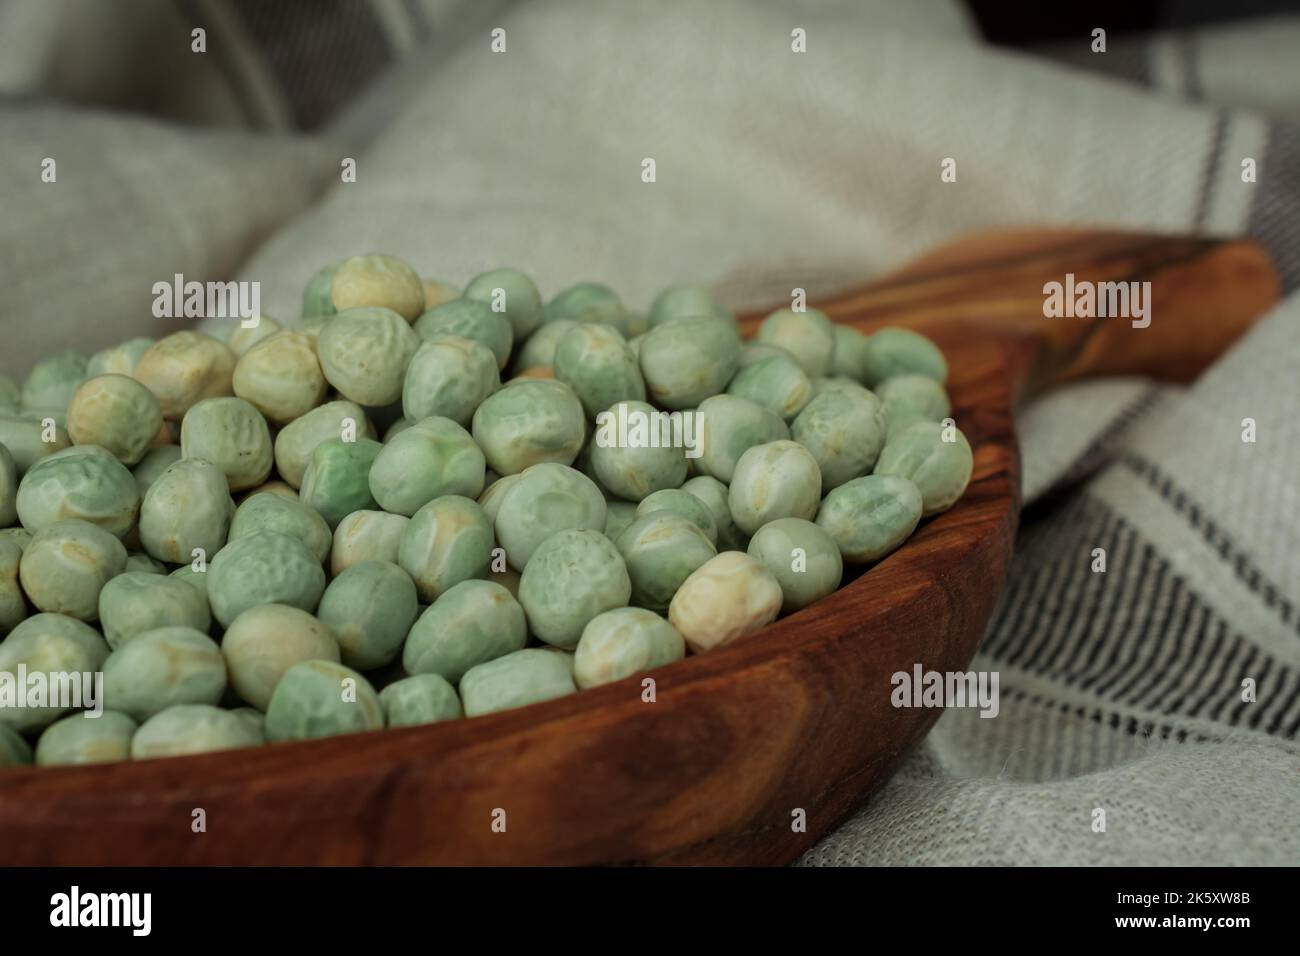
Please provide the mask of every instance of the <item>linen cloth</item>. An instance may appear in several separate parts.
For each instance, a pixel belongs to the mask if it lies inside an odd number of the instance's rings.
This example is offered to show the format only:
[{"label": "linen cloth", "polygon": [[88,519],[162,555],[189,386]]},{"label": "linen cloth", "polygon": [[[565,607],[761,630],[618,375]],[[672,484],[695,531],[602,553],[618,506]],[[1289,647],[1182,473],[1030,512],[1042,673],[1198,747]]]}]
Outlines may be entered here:
[{"label": "linen cloth", "polygon": [[[622,2],[474,3],[461,0],[295,4],[148,1],[130,16],[92,13],[84,0],[0,0],[0,161],[0,231],[5,371],[15,373],[56,344],[89,351],[129,336],[176,327],[149,317],[152,283],[183,271],[187,277],[259,279],[266,313],[293,318],[305,280],[322,264],[372,248],[402,256],[427,275],[457,282],[504,262],[535,275],[545,296],[583,278],[610,282],[637,308],[669,281],[704,280],[734,307],[768,304],[801,285],[813,296],[857,284],[965,231],[1000,224],[1067,224],[1258,237],[1272,251],[1290,293],[1300,284],[1300,17],[1109,41],[1107,53],[1090,52],[1091,36],[1029,53],[985,46],[959,5],[936,2]],[[1084,383],[1047,396],[1021,413],[1026,511],[1007,589],[972,669],[1000,672],[1001,710],[994,720],[951,709],[885,789],[804,857],[802,864],[1300,864],[1300,424],[1300,296],[1292,294],[1197,383],[1186,389],[1132,379]],[[39,184],[41,157],[62,155],[58,184]],[[207,28],[208,53],[185,54],[195,23]],[[339,182],[342,159],[356,159],[357,182]],[[943,160],[956,160],[957,182],[940,181]],[[1097,547],[1109,556],[1105,574],[1090,570]],[[491,29],[504,29],[505,53],[491,51]],[[1241,441],[1245,418],[1256,422],[1257,441]],[[139,51],[166,49],[166,70]],[[793,30],[804,30],[807,52],[792,51]],[[644,160],[655,160],[655,182],[641,180]],[[1241,700],[1245,679],[1255,681],[1256,701]],[[67,45],[85,53],[70,68]]]}]

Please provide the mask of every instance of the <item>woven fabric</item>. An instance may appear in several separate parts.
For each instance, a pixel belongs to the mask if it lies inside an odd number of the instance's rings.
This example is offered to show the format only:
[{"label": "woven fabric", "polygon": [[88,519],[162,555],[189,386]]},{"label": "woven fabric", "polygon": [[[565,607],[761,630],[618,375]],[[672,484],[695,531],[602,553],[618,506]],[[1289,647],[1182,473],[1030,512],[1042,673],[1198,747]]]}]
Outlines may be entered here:
[{"label": "woven fabric", "polygon": [[[607,280],[639,308],[667,281],[706,280],[736,307],[770,303],[799,285],[815,296],[859,283],[965,231],[1002,224],[1050,223],[1258,237],[1273,252],[1289,291],[1300,287],[1300,96],[1291,44],[1300,18],[1120,41],[1094,55],[1087,41],[1032,55],[983,45],[959,6],[935,2],[578,2],[459,4],[453,0],[265,5],[229,0],[143,4],[152,14],[103,32],[81,71],[57,67],[56,51],[86,39],[85,5],[51,0],[38,17],[19,0],[0,0],[0,27],[26,21],[28,44],[0,43],[0,156],[35,168],[46,142],[98,156],[56,189],[0,181],[0,279],[7,291],[4,328],[21,330],[9,367],[55,345],[84,348],[158,329],[145,310],[150,282],[166,277],[259,279],[268,314],[296,316],[303,284],[320,265],[369,248],[404,256],[427,275],[456,282],[505,262],[531,272],[548,295],[579,279]],[[1297,731],[1300,727],[1299,407],[1300,298],[1291,297],[1194,386],[1179,388],[1133,379],[1086,383],[1050,394],[1021,414],[1027,512],[1005,595],[972,669],[999,672],[1003,700],[994,720],[965,709],[947,712],[916,754],[866,807],[807,854],[802,863],[1300,863]],[[138,95],[155,65],[128,54],[149,35],[184,38],[199,15],[223,41],[218,55],[176,74],[168,99]],[[319,130],[312,139],[162,125],[108,114],[55,112],[47,96],[230,127]],[[343,157],[357,159],[357,182],[338,182]],[[491,52],[488,28],[505,30],[506,53]],[[956,160],[957,182],[940,181],[943,160]],[[1106,551],[1106,572],[1092,570],[1096,548]]]}]

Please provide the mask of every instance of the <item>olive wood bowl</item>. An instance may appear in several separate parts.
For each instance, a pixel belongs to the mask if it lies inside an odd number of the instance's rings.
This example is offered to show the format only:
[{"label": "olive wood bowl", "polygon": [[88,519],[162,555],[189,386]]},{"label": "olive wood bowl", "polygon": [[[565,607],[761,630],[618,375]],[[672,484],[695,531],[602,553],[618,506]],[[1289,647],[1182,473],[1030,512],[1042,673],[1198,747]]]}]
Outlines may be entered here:
[{"label": "olive wood bowl", "polygon": [[[1013,408],[1023,396],[1080,376],[1129,373],[1189,381],[1276,299],[1279,283],[1266,255],[1252,243],[1070,230],[1017,230],[980,234],[947,246],[860,291],[818,304],[834,319],[867,330],[884,325],[914,326],[932,336],[948,356],[953,414],[974,449],[974,475],[962,499],[947,512],[925,521],[903,547],[873,567],[847,569],[845,585],[831,596],[742,640],[654,671],[654,702],[644,701],[641,676],[526,708],[455,722],[181,758],[64,768],[27,768],[0,773],[0,864],[783,864],[799,856],[863,804],[925,735],[941,711],[890,706],[891,674],[914,669],[961,671],[969,665],[1002,590],[1018,522],[1020,474]],[[1138,330],[1126,319],[1044,318],[1044,284],[1068,273],[1080,280],[1151,281],[1152,323]],[[758,315],[741,320],[751,332]]]}]

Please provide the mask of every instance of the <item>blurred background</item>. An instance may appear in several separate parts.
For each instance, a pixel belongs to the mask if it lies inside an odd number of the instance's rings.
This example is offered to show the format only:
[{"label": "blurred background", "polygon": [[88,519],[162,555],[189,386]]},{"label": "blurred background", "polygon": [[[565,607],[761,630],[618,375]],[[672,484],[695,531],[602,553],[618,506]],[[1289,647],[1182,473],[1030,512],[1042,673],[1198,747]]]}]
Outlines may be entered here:
[{"label": "blurred background", "polygon": [[[996,223],[1098,223],[1177,232],[1252,233],[1271,243],[1294,284],[1297,196],[1296,123],[1300,118],[1300,17],[1279,0],[1052,5],[932,0],[728,0],[640,2],[466,0],[0,0],[0,276],[7,294],[6,329],[23,342],[0,359],[16,375],[50,342],[92,349],[150,330],[151,283],[168,278],[260,278],[266,311],[293,319],[303,282],[320,264],[373,248],[407,257],[421,272],[456,282],[504,261],[533,273],[545,294],[593,276],[611,283],[637,308],[669,281],[709,281],[734,305],[765,305],[797,284],[817,293],[860,282],[960,232]],[[1257,183],[1242,184],[1239,163],[1248,154],[1261,168]],[[357,182],[341,183],[343,159],[357,160]],[[41,182],[43,159],[57,161],[57,183]],[[940,182],[940,163],[955,159],[957,182]],[[656,160],[656,183],[640,180],[645,158]],[[1093,52],[1095,28],[1105,29],[1105,52]]]}]

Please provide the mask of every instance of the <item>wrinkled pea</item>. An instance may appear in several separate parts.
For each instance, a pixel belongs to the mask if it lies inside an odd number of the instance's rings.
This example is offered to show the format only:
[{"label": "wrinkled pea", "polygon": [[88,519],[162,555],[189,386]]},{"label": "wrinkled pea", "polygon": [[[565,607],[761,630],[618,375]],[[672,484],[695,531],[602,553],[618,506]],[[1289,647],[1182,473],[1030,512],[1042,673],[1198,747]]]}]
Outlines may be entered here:
[{"label": "wrinkled pea", "polygon": [[581,403],[571,388],[561,381],[539,380],[519,380],[500,389],[482,403],[472,417],[472,434],[491,468],[502,476],[520,472],[532,465],[544,462],[555,462],[565,465],[572,464],[585,442],[586,417]]},{"label": "wrinkled pea", "polygon": [[511,325],[514,339],[520,341],[534,332],[542,322],[543,304],[538,289],[529,277],[515,269],[501,268],[476,275],[465,287],[463,298],[480,302],[505,315]]},{"label": "wrinkled pea", "polygon": [[865,563],[879,560],[903,543],[916,527],[922,515],[922,496],[917,486],[904,477],[876,475],[853,479],[828,493],[817,512],[816,523],[830,534],[839,546],[843,559],[849,563]]},{"label": "wrinkled pea", "polygon": [[244,499],[235,510],[229,528],[228,543],[262,531],[272,531],[300,540],[322,564],[331,551],[332,535],[329,526],[316,510],[300,501],[270,492],[259,492]]},{"label": "wrinkled pea", "polygon": [[68,520],[50,524],[37,533],[22,555],[19,571],[21,585],[32,605],[44,612],[64,614],[82,621],[95,621],[99,616],[99,597],[103,587],[124,570],[127,557],[126,549],[118,538],[99,527],[80,520]]},{"label": "wrinkled pea", "polygon": [[[609,417],[599,422],[590,447],[590,463],[600,484],[614,494],[629,501],[638,502],[653,492],[681,486],[686,477],[688,465],[684,449],[673,444],[670,426],[665,428],[663,414],[646,402],[619,402],[608,409]],[[619,422],[627,422],[626,436],[620,435]]]},{"label": "wrinkled pea", "polygon": [[314,611],[325,588],[325,575],[320,563],[300,540],[272,531],[260,531],[228,543],[212,558],[207,571],[207,591],[213,614],[222,625],[229,628],[234,620],[248,609],[267,604],[283,604],[306,611]]},{"label": "wrinkled pea", "polygon": [[293,487],[299,488],[307,466],[317,445],[332,438],[355,438],[364,431],[366,422],[364,411],[359,405],[349,401],[333,401],[317,407],[286,425],[277,435],[274,442],[274,462],[280,477]]},{"label": "wrinkled pea", "polygon": [[211,615],[206,595],[185,582],[153,573],[125,572],[111,579],[99,593],[99,617],[103,633],[111,648],[117,649],[143,633],[170,626],[184,626],[205,633],[210,629]]},{"label": "wrinkled pea", "polygon": [[602,532],[586,529],[569,529],[550,535],[535,551],[521,575],[519,600],[525,611],[531,632],[543,642],[566,649],[575,646],[586,624],[598,614],[616,607],[626,606],[631,595],[631,583],[625,562],[615,545]]},{"label": "wrinkled pea", "polygon": [[379,694],[387,726],[392,727],[416,726],[460,718],[463,712],[457,691],[447,680],[436,674],[418,674],[388,684]]},{"label": "wrinkled pea", "polygon": [[641,608],[630,607],[610,610],[592,619],[585,627],[574,654],[573,675],[577,687],[584,689],[616,681],[657,668],[681,659],[685,656],[685,642],[671,624],[659,615]]},{"label": "wrinkled pea", "polygon": [[316,616],[327,627],[339,643],[342,664],[361,670],[369,670],[384,666],[396,658],[417,617],[418,603],[416,587],[410,576],[395,563],[371,560],[362,562],[345,570],[331,581],[322,595]]},{"label": "wrinkled pea", "polygon": [[469,427],[475,409],[500,386],[500,374],[495,356],[488,347],[477,341],[457,335],[447,334],[423,342],[414,354],[407,371],[402,394],[403,411],[406,419],[412,422],[434,416],[448,418],[462,427]]},{"label": "wrinkled pea", "polygon": [[867,389],[856,387],[823,393],[811,401],[791,425],[791,437],[813,455],[821,471],[823,491],[828,491],[851,479],[870,473],[886,440],[886,414],[881,401]]},{"label": "wrinkled pea", "polygon": [[267,739],[272,742],[314,739],[342,734],[382,729],[384,725],[383,708],[378,695],[366,677],[339,663],[320,660],[308,660],[296,664],[287,670],[276,686],[266,710],[265,731]]},{"label": "wrinkled pea", "polygon": [[431,501],[417,511],[403,531],[399,542],[398,564],[414,581],[421,600],[429,604],[452,586],[463,581],[485,577],[491,564],[494,541],[492,527],[481,507],[471,499],[456,495],[446,495]]},{"label": "wrinkled pea", "polygon": [[109,374],[88,379],[80,385],[72,397],[67,412],[67,431],[75,445],[96,445],[104,448],[125,465],[132,466],[139,462],[163,424],[162,409],[153,393],[133,378],[117,374]]},{"label": "wrinkled pea", "polygon": [[419,337],[402,316],[387,308],[355,308],[341,311],[322,329],[317,344],[317,354],[324,377],[343,397],[361,405],[384,406],[400,400],[408,366],[419,345]]},{"label": "wrinkled pea", "polygon": [[79,765],[120,761],[129,758],[132,739],[139,725],[128,714],[106,710],[95,718],[83,714],[74,714],[56,721],[42,732],[35,749],[35,763],[40,766]]},{"label": "wrinkled pea", "polygon": [[215,752],[265,744],[263,733],[243,715],[208,705],[198,704],[171,707],[155,715],[140,726],[131,741],[131,758],[137,760]]},{"label": "wrinkled pea", "polygon": [[811,519],[815,516],[821,497],[821,473],[816,459],[805,447],[793,441],[776,441],[749,449],[739,458],[729,490],[729,506],[737,526],[751,536],[767,522],[784,517]]},{"label": "wrinkled pea", "polygon": [[875,467],[875,475],[894,476],[910,479],[921,492],[924,517],[946,511],[960,498],[969,482],[973,468],[973,452],[965,436],[957,428],[933,422],[922,422],[910,426],[897,435],[891,436],[881,453]]},{"label": "wrinkled pea", "polygon": [[299,496],[303,504],[313,509],[323,517],[331,529],[337,526],[342,519],[353,512],[372,508],[376,503],[370,489],[370,473],[373,463],[384,446],[374,440],[362,439],[353,442],[331,439],[318,445],[304,474]]},{"label": "wrinkled pea", "polygon": [[417,422],[396,436],[379,451],[371,467],[368,482],[373,499],[386,511],[412,516],[423,506],[442,496],[457,495],[473,498],[482,493],[486,475],[486,462],[482,451],[468,432],[449,418],[431,417]]},{"label": "wrinkled pea", "polygon": [[756,335],[757,341],[782,347],[791,353],[810,379],[829,375],[833,366],[836,338],[833,325],[825,314],[813,307],[799,312],[785,307],[770,314],[762,322]]},{"label": "wrinkled pea", "polygon": [[297,331],[285,331],[258,342],[240,358],[233,371],[232,386],[235,395],[249,402],[272,423],[287,424],[305,415],[319,404],[326,393],[328,385],[318,359],[314,340],[309,336]]},{"label": "wrinkled pea", "polygon": [[759,630],[776,619],[783,602],[783,594],[779,582],[762,562],[743,552],[722,552],[703,564],[690,575],[675,594],[669,608],[669,622],[682,636],[693,652],[700,653],[740,638]]},{"label": "wrinkled pea", "polygon": [[[87,691],[86,683],[96,671],[100,671],[109,652],[109,647],[99,633],[81,621],[60,613],[37,613],[18,624],[0,644],[0,673],[17,674],[20,666],[30,675],[37,673],[47,674],[47,681],[56,675],[78,675],[82,683],[83,698]],[[43,729],[71,709],[63,706],[0,707],[0,723],[20,733]]]},{"label": "wrinkled pea", "polygon": [[716,546],[697,525],[676,513],[669,511],[657,511],[637,518],[617,539],[616,545],[625,562],[632,587],[630,604],[656,611],[665,611],[679,587],[694,571],[717,554]]},{"label": "wrinkled pea", "polygon": [[888,379],[902,374],[915,373],[929,376],[942,384],[947,379],[947,364],[941,351],[926,337],[909,329],[883,328],[869,336],[865,352],[865,384],[869,387],[876,387]]},{"label": "wrinkled pea", "polygon": [[776,355],[751,364],[738,372],[727,388],[727,393],[751,400],[777,413],[784,421],[789,422],[802,411],[812,396],[812,384],[801,366],[792,358]]},{"label": "wrinkled pea", "polygon": [[580,323],[566,333],[557,344],[553,364],[555,377],[570,386],[578,397],[588,417],[592,419],[618,402],[625,401],[642,402],[647,391],[637,361],[622,334],[612,327],[598,323]]},{"label": "wrinkled pea", "polygon": [[130,471],[113,456],[97,446],[88,445],[75,447],[49,455],[32,466],[21,479],[15,499],[17,514],[24,527],[36,533],[56,522],[75,519],[93,524],[120,538],[125,536],[135,523],[141,504],[138,484]]},{"label": "wrinkled pea", "polygon": [[701,472],[727,484],[732,481],[736,465],[742,455],[752,447],[790,438],[790,429],[778,414],[750,400],[730,395],[718,395],[707,399],[697,409],[699,424],[700,454],[695,461]]},{"label": "wrinkled pea", "polygon": [[352,308],[382,308],[392,310],[408,322],[413,322],[423,310],[425,294],[422,280],[409,265],[394,256],[376,253],[351,257],[337,266],[330,278],[330,303],[333,307],[332,312],[304,310],[304,314],[336,314]]},{"label": "wrinkled pea", "polygon": [[524,470],[507,491],[499,506],[495,523],[496,535],[511,565],[522,572],[538,547],[554,533],[568,529],[591,529],[604,531],[607,506],[601,491],[591,479],[575,469],[557,463],[541,463]]},{"label": "wrinkled pea", "polygon": [[455,684],[474,666],[522,649],[528,640],[524,609],[507,588],[493,581],[467,580],[450,587],[424,611],[411,629],[403,653],[403,667],[408,674],[435,674]]},{"label": "wrinkled pea", "polygon": [[660,512],[668,512],[683,518],[698,528],[711,543],[716,547],[718,536],[718,527],[712,511],[701,499],[681,489],[668,489],[650,494],[637,505],[637,518]]},{"label": "wrinkled pea", "polygon": [[111,653],[103,665],[105,706],[142,721],[173,706],[188,704],[218,705],[227,687],[226,662],[220,647],[203,631],[192,627],[175,625],[161,627],[140,633]]},{"label": "wrinkled pea", "polygon": [[509,359],[514,337],[511,321],[502,313],[495,312],[483,302],[462,298],[445,303],[421,315],[415,324],[414,330],[422,341],[429,341],[445,335],[467,338],[479,342],[491,350],[496,359],[498,369],[504,369]]},{"label": "wrinkled pea", "polygon": [[471,717],[546,701],[577,692],[573,677],[573,655],[550,648],[526,648],[476,666],[465,674],[460,683],[460,692],[465,715]]},{"label": "wrinkled pea", "polygon": [[164,418],[179,422],[191,407],[203,399],[231,395],[235,356],[225,344],[212,337],[185,329],[162,338],[147,349],[140,358],[133,373],[134,377],[148,388],[157,398]]},{"label": "wrinkled pea", "polygon": [[376,560],[397,563],[401,535],[411,520],[406,516],[371,510],[359,510],[345,517],[335,529],[329,552],[331,576],[337,576],[348,568],[367,560]]},{"label": "wrinkled pea", "polygon": [[197,558],[207,561],[224,545],[236,507],[230,496],[225,475],[217,466],[203,459],[182,458],[166,468],[149,487],[140,508],[139,536],[146,552],[156,559],[170,563],[188,563]]},{"label": "wrinkled pea", "polygon": [[217,466],[225,475],[231,492],[256,487],[268,478],[273,464],[272,442],[266,420],[251,403],[236,397],[223,397],[203,400],[193,405],[183,417],[181,432],[182,457],[203,459]]},{"label": "wrinkled pea", "polygon": [[289,668],[302,661],[312,660],[341,661],[339,644],[325,624],[301,609],[280,604],[263,604],[246,610],[231,623],[223,636],[221,646],[230,685],[240,698],[259,710],[265,711],[276,686]]},{"label": "wrinkled pea", "polygon": [[842,578],[843,562],[837,543],[827,531],[810,521],[797,518],[782,518],[765,524],[752,536],[747,553],[764,564],[780,584],[783,595],[783,612],[788,613],[801,609],[831,594],[838,588]]},{"label": "wrinkled pea", "polygon": [[652,328],[646,335],[639,348],[640,367],[649,394],[658,405],[673,410],[693,408],[708,398],[723,392],[739,365],[740,341],[734,324],[727,320],[708,317],[672,319]]}]

